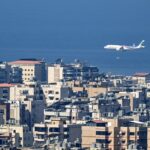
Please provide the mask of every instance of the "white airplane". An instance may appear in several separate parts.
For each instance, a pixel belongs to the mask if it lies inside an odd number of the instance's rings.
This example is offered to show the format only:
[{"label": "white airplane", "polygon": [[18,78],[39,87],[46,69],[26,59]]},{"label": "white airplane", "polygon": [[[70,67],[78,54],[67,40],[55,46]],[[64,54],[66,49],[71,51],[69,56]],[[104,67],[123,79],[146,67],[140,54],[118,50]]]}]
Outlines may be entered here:
[{"label": "white airplane", "polygon": [[136,46],[134,43],[132,46],[122,45],[107,45],[103,47],[106,49],[113,49],[117,51],[127,51],[131,50],[140,49],[146,47],[142,44],[146,41],[144,40],[143,40],[139,43],[140,44]]}]

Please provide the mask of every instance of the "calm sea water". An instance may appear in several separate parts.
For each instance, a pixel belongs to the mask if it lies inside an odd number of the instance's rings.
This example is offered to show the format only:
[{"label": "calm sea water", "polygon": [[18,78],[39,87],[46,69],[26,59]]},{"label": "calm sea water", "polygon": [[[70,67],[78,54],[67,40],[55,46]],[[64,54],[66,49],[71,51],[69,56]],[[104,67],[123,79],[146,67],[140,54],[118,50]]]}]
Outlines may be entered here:
[{"label": "calm sea water", "polygon": [[[136,72],[150,72],[150,18],[149,20],[150,12],[150,0],[81,0],[74,1],[68,0],[21,0],[6,0],[4,1],[0,1],[0,60],[9,61],[21,58],[44,58],[47,62],[52,62],[59,58],[63,58],[65,62],[70,62],[77,58],[94,65],[98,66],[101,71],[110,72],[117,74],[132,74]],[[146,48],[141,50],[129,52],[117,52],[109,50],[105,50],[103,47],[107,44],[123,44],[130,45],[134,43],[137,44],[145,38],[145,41]]]}]

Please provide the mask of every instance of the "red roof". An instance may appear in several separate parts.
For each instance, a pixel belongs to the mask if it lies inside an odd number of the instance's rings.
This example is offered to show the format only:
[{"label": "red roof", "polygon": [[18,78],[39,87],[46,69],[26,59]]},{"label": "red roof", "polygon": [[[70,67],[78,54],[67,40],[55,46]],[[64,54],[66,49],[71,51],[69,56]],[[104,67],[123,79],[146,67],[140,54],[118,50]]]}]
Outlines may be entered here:
[{"label": "red roof", "polygon": [[148,75],[150,75],[149,73],[135,73],[134,76],[137,77],[144,77]]},{"label": "red roof", "polygon": [[11,87],[15,85],[15,84],[3,83],[2,84],[1,82],[0,87]]},{"label": "red roof", "polygon": [[28,61],[24,60],[19,60],[11,62],[10,62],[7,64],[16,65],[30,65],[41,64],[43,62],[41,61],[34,61],[26,60]]}]

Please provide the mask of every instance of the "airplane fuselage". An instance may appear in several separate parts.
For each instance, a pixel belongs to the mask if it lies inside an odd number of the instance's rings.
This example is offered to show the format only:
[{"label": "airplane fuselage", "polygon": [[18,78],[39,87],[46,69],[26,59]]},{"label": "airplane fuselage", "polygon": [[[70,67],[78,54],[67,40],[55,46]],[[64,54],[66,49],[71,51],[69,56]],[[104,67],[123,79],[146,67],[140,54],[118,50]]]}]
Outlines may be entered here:
[{"label": "airplane fuselage", "polygon": [[113,44],[109,45],[104,46],[105,49],[113,49],[117,51],[127,51],[139,49],[146,47],[144,45],[143,47],[144,40],[142,41],[141,42],[139,45],[135,46],[136,45],[131,46],[123,45],[111,45]]}]

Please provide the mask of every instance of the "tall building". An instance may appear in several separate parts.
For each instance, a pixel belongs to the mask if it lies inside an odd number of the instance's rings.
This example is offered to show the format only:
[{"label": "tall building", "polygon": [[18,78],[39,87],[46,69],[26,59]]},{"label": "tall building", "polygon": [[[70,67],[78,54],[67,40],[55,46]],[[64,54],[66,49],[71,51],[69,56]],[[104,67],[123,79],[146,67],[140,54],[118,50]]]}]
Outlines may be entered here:
[{"label": "tall building", "polygon": [[39,81],[46,81],[46,71],[45,62],[40,60],[34,59],[21,59],[16,61],[10,62],[9,61],[9,65],[13,66],[14,67],[18,67],[22,69],[22,78],[23,82],[27,82],[31,80],[31,79],[35,79]]},{"label": "tall building", "polygon": [[56,82],[60,82],[58,81],[63,80],[63,73],[64,67],[59,64],[53,64],[55,65],[48,66],[48,83]]}]

